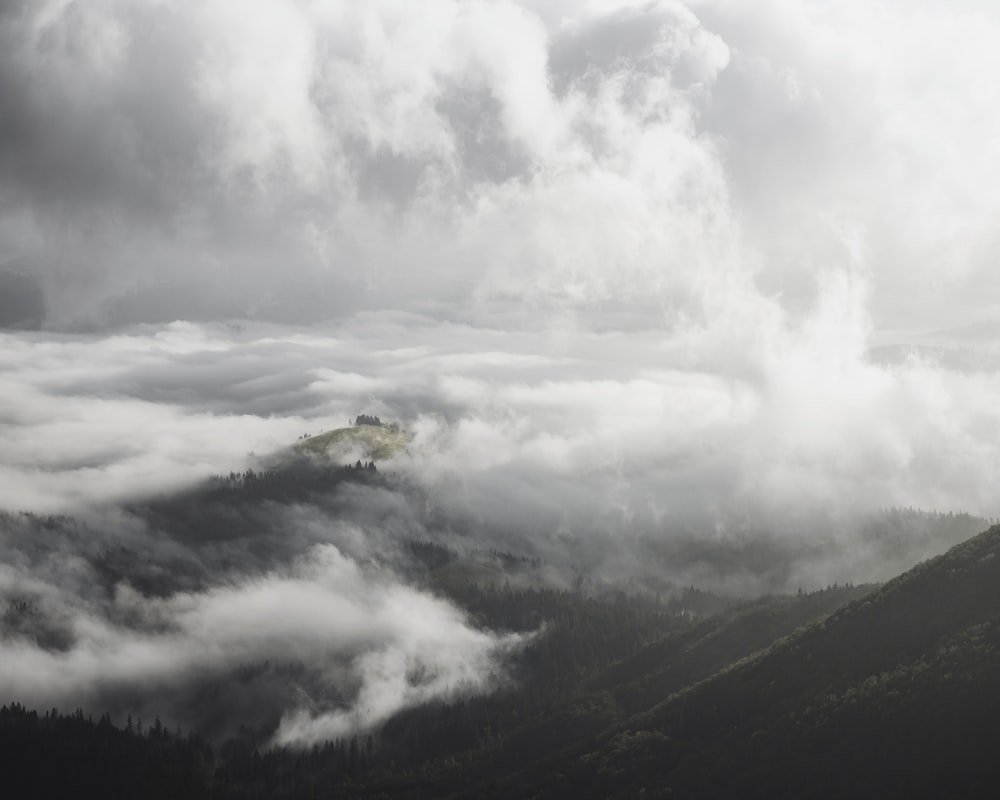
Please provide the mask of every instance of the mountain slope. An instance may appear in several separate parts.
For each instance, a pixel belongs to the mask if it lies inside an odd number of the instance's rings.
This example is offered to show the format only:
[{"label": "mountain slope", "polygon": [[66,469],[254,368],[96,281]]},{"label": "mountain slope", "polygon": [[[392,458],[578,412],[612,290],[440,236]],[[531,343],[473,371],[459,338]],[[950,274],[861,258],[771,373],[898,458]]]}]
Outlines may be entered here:
[{"label": "mountain slope", "polygon": [[631,719],[560,760],[528,768],[492,795],[603,797],[668,796],[697,797],[795,797],[980,796],[1000,778],[995,755],[1000,742],[1000,529],[996,527],[924,564],[798,634]]},{"label": "mountain slope", "polygon": [[386,460],[405,449],[411,438],[406,433],[395,427],[362,424],[330,431],[300,440],[296,446],[300,450],[316,454],[326,454],[335,459]]},{"label": "mountain slope", "polygon": [[733,663],[769,646],[800,628],[825,617],[853,600],[864,597],[875,589],[872,585],[831,588],[803,595],[769,597],[737,606],[731,613],[712,616],[689,629],[649,646],[639,653],[622,661],[591,682],[589,689],[610,691],[625,714],[632,714],[646,710],[664,698],[709,677]]}]

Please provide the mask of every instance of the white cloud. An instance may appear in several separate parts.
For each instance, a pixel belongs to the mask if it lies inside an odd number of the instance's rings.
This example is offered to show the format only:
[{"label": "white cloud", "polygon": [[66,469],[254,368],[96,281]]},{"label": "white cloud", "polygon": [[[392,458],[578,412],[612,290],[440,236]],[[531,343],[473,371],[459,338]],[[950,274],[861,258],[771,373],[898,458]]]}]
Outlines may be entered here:
[{"label": "white cloud", "polygon": [[998,153],[990,135],[996,115],[989,84],[996,71],[996,13],[984,3],[937,4],[766,2],[749,7],[724,1],[571,4],[494,2],[279,3],[252,11],[226,0],[196,5],[104,2],[51,3],[3,16],[6,125],[0,258],[43,278],[53,324],[120,322],[227,315],[313,320],[362,308],[408,308],[441,317],[483,318],[505,304],[518,304],[533,324],[556,313],[621,309],[648,324],[702,313],[706,296],[735,281],[753,302],[749,276],[795,314],[814,306],[819,271],[860,269],[873,290],[866,302],[878,325],[937,326],[994,313]]},{"label": "white cloud", "polygon": [[733,57],[706,106],[705,127],[719,135],[746,234],[754,245],[762,249],[772,285],[789,295],[813,292],[812,275],[816,269],[850,263],[842,245],[845,227],[861,236],[867,255],[863,266],[873,285],[871,308],[881,325],[942,326],[993,311],[992,260],[997,251],[992,226],[1000,200],[996,190],[1000,159],[989,133],[997,121],[989,83],[998,66],[996,49],[990,45],[1000,24],[994,8],[975,2],[951,4],[881,2],[795,3],[780,0],[748,6],[715,0],[692,2],[694,11],[729,44]]},{"label": "white cloud", "polygon": [[[225,676],[246,665],[270,661],[280,664],[301,662],[318,671],[327,689],[311,698],[311,706],[290,707],[275,739],[280,743],[308,744],[379,724],[398,710],[427,700],[492,689],[505,679],[500,658],[523,644],[523,636],[496,637],[471,627],[460,612],[443,600],[397,583],[390,574],[363,570],[331,544],[312,546],[288,572],[276,571],[196,593],[180,593],[161,599],[143,596],[126,583],[118,583],[111,608],[105,610],[92,598],[68,593],[68,586],[28,585],[6,568],[0,571],[0,594],[7,596],[31,589],[47,598],[45,613],[63,618],[72,638],[66,650],[52,652],[23,637],[3,640],[0,681],[5,694],[37,706],[55,703],[68,707],[91,703],[101,696],[141,692],[152,697],[172,686],[176,691],[205,675]],[[120,623],[121,619],[144,621],[145,631]],[[180,705],[159,712],[184,713]]]},{"label": "white cloud", "polygon": [[428,481],[459,473],[470,492],[484,493],[505,474],[525,476],[554,489],[538,510],[547,514],[561,502],[558,487],[578,482],[587,487],[581,508],[562,509],[584,528],[596,517],[611,526],[602,486],[618,481],[634,503],[710,507],[801,502],[828,505],[848,496],[857,507],[916,505],[996,514],[990,493],[995,476],[996,420],[990,401],[998,376],[988,369],[961,372],[918,357],[888,366],[868,360],[869,322],[860,311],[865,291],[855,277],[832,275],[822,291],[823,304],[800,320],[766,304],[739,306],[723,322],[693,321],[670,334],[660,331],[599,334],[581,331],[515,334],[407,319],[401,328],[388,317],[359,317],[342,327],[292,330],[251,324],[242,330],[181,324],[83,340],[46,334],[6,334],[4,353],[5,507],[53,510],[134,497],[246,466],[250,450],[262,455],[291,444],[299,435],[339,426],[363,411],[400,419],[417,434],[410,454],[397,465]]}]

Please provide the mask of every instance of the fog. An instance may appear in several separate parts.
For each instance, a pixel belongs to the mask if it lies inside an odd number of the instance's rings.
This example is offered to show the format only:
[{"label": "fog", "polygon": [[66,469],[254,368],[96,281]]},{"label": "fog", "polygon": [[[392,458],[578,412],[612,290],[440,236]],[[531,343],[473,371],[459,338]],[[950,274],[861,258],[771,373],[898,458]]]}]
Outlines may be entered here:
[{"label": "fog", "polygon": [[[106,334],[3,334],[4,508],[67,513],[82,505],[129,501],[251,465],[292,445],[298,436],[344,426],[363,411],[401,422],[415,438],[389,466],[428,487],[445,481],[481,514],[520,514],[565,529],[603,526],[628,535],[631,519],[648,528],[689,512],[794,511],[841,506],[861,510],[908,506],[996,515],[997,412],[992,402],[1000,377],[990,367],[955,369],[914,347],[902,361],[881,364],[867,355],[862,334],[849,341],[839,337],[851,287],[843,285],[838,307],[822,309],[804,325],[791,328],[779,318],[753,331],[721,332],[694,325],[666,334],[659,330],[596,332],[570,328],[523,332],[487,329],[408,316],[368,314],[344,324],[293,329],[249,321],[238,325],[181,323]],[[501,485],[526,499],[513,505]],[[990,355],[989,347],[963,351]]]},{"label": "fog", "polygon": [[[4,541],[0,591],[6,602],[0,683],[6,696],[34,706],[105,709],[124,722],[125,714],[192,728],[212,737],[233,736],[246,724],[258,735],[272,733],[275,743],[311,743],[374,729],[395,712],[429,699],[448,699],[496,688],[508,681],[501,657],[522,647],[527,636],[480,631],[448,602],[405,583],[376,554],[367,532],[313,508],[292,507],[228,521],[220,510],[205,509],[206,524],[196,542],[183,541],[183,527],[149,525],[142,516],[109,514],[84,520],[13,516],[2,520]],[[284,526],[294,527],[293,542],[280,542]]]},{"label": "fog", "polygon": [[[1000,15],[986,2],[756,2],[457,2],[205,2],[52,0],[0,4],[0,509],[68,515],[85,527],[50,541],[16,515],[4,524],[3,600],[38,608],[45,625],[4,639],[0,694],[44,705],[109,702],[152,708],[176,675],[187,685],[286,653],[310,674],[273,682],[276,741],[308,741],[376,725],[396,708],[504,682],[503,656],[519,642],[483,629],[403,574],[394,536],[480,542],[544,556],[556,582],[582,568],[613,582],[662,570],[664,578],[750,593],[844,580],[881,580],[952,542],[929,531],[883,546],[864,531],[878,509],[901,506],[995,517],[1000,443],[997,256],[1000,171],[994,91]],[[408,449],[380,467],[397,489],[331,509],[273,509],[252,559],[156,529],[134,506],[279,457],[300,435],[338,428],[363,411],[399,422],[413,436]],[[181,575],[158,595],[120,577],[94,594],[94,563],[121,546]],[[178,696],[163,701],[181,722],[194,723]],[[407,680],[418,663],[430,678]]]}]

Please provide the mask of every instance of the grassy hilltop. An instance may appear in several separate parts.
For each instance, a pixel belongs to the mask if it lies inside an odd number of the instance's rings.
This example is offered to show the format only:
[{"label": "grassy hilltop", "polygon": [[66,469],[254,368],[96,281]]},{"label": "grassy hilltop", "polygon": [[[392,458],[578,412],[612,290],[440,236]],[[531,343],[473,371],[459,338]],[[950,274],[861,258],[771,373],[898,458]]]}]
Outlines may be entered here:
[{"label": "grassy hilltop", "polygon": [[303,439],[296,443],[296,448],[304,452],[327,455],[333,458],[349,457],[375,461],[386,460],[404,450],[412,437],[396,425],[356,424],[352,426],[337,429]]}]

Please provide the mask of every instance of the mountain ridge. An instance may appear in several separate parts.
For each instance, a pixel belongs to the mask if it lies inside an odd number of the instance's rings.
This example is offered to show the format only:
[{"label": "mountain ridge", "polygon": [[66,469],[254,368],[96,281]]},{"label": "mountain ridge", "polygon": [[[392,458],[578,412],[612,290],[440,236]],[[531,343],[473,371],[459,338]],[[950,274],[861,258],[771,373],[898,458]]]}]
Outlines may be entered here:
[{"label": "mountain ridge", "polygon": [[[865,597],[853,601],[819,621],[632,716],[545,770],[563,775],[568,784],[561,788],[544,781],[544,773],[528,770],[522,782],[504,786],[505,791],[545,786],[545,796],[608,797],[661,796],[709,797],[730,796],[756,797],[931,796],[973,796],[1000,773],[1000,769],[961,753],[957,741],[984,758],[1000,741],[993,719],[999,710],[1000,610],[994,588],[1000,575],[1000,527],[994,526],[970,540],[913,568]],[[906,619],[921,615],[919,625],[909,626]],[[641,775],[642,786],[627,776]]]}]

